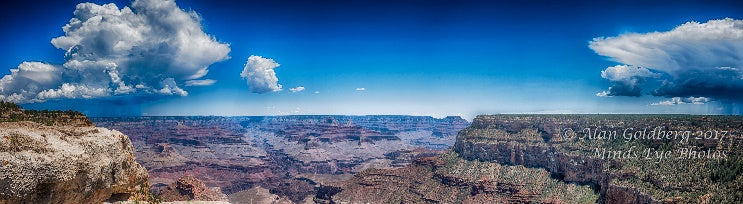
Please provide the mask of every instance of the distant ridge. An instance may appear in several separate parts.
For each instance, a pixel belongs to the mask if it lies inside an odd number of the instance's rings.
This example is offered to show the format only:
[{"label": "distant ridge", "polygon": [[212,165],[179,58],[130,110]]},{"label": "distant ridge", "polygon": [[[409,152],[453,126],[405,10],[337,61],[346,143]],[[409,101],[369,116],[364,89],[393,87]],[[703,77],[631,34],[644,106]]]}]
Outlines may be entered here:
[{"label": "distant ridge", "polygon": [[80,112],[71,110],[62,111],[58,110],[24,110],[17,104],[10,102],[4,102],[0,101],[0,122],[8,122],[31,121],[49,126],[56,125],[62,125],[80,127],[94,126],[94,125],[89,118]]}]

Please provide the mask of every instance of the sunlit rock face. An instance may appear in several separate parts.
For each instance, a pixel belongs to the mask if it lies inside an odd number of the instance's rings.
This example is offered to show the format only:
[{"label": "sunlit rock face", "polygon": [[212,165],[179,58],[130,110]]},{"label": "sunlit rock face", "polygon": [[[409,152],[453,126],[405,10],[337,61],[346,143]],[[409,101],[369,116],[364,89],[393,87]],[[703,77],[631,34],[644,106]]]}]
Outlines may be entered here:
[{"label": "sunlit rock face", "polygon": [[141,185],[146,186],[148,175],[146,169],[136,162],[134,156],[134,149],[131,142],[127,136],[117,131],[104,128],[89,126],[59,125],[53,121],[46,125],[28,121],[20,122],[0,122],[0,190],[0,203],[99,203],[107,200],[111,201],[128,199]]}]

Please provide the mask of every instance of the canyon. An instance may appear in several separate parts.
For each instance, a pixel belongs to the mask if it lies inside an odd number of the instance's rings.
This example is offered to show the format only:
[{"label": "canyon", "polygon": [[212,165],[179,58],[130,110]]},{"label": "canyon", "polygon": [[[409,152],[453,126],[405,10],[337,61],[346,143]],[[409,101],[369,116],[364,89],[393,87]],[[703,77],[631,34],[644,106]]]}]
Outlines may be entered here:
[{"label": "canyon", "polygon": [[[741,203],[743,188],[743,116],[652,115],[482,115],[469,122],[459,117],[434,118],[423,116],[348,116],[324,115],[217,117],[213,116],[89,118],[75,111],[28,111],[8,102],[0,105],[0,182],[0,203],[35,203],[166,202],[193,201],[219,203],[565,203]],[[630,138],[609,134],[627,129],[652,130],[652,134],[675,131],[700,132],[684,139],[651,135],[645,130]],[[724,131],[724,136],[704,135]]]},{"label": "canyon", "polygon": [[[320,115],[312,116],[181,117],[147,117],[91,118],[96,125],[120,131],[131,137],[137,159],[149,172],[153,192],[157,193],[183,176],[196,177],[209,187],[216,187],[228,195],[242,193],[258,188],[268,189],[271,194],[297,202],[314,200],[321,186],[341,182],[350,178],[357,173],[370,168],[383,169],[400,168],[408,165],[416,159],[440,154],[453,145],[458,131],[468,126],[469,122],[459,117],[449,117],[438,119],[426,116],[353,116]],[[239,202],[239,196],[233,196],[232,202]]]}]

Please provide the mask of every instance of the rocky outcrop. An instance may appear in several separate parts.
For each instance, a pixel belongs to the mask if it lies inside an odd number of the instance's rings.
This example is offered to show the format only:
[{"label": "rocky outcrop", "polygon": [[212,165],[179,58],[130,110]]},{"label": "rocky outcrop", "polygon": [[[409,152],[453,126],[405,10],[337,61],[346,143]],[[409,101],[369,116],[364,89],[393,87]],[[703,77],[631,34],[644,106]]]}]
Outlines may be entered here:
[{"label": "rocky outcrop", "polygon": [[[712,189],[740,189],[743,181],[740,169],[736,172],[717,164],[731,160],[740,162],[743,117],[729,116],[642,115],[494,115],[475,117],[471,126],[461,131],[453,150],[465,159],[499,163],[509,165],[519,165],[545,169],[558,178],[566,182],[573,182],[593,185],[600,194],[599,203],[653,203],[698,202],[712,198],[724,203],[742,201],[735,194],[735,190],[724,190],[720,191]],[[718,140],[692,138],[687,142],[682,142],[678,139],[642,139],[626,140],[625,132],[631,128],[630,135],[650,135],[652,130],[659,131],[687,130],[698,131],[725,131],[726,138]],[[713,157],[689,158],[679,153],[685,149],[695,149],[708,152],[725,152],[727,159]],[[670,157],[663,159],[647,158],[645,150],[649,152],[670,151]],[[732,178],[726,181],[713,178],[709,172],[727,172]],[[602,158],[599,150],[605,150],[622,153],[618,155]],[[737,162],[738,167],[743,163]]]},{"label": "rocky outcrop", "polygon": [[209,188],[200,180],[196,178],[189,176],[179,178],[175,183],[174,183],[164,189],[160,190],[159,195],[164,201],[189,201],[193,200],[206,201],[227,201],[227,195],[222,194],[219,188]]},{"label": "rocky outcrop", "polygon": [[[357,174],[342,186],[340,192],[331,195],[331,202],[350,203],[605,203],[742,203],[741,193],[743,188],[743,160],[740,155],[743,148],[743,117],[735,116],[643,115],[493,115],[475,117],[471,126],[460,131],[452,151],[436,157],[419,159],[413,165],[397,169],[370,169]],[[703,132],[710,136],[698,138],[693,136],[687,141],[669,135],[686,130]],[[727,136],[716,140],[708,138],[716,131]],[[622,136],[623,130],[629,130],[634,139]],[[655,158],[659,153],[654,152],[669,152],[662,158]],[[690,149],[696,152],[681,154]]]},{"label": "rocky outcrop", "polygon": [[552,173],[557,175],[565,181],[569,182],[586,183],[593,183],[597,184],[608,185],[609,175],[603,172],[604,161],[596,158],[576,156],[559,152],[556,149],[545,144],[534,144],[522,143],[511,141],[483,143],[473,143],[465,140],[461,140],[456,144],[455,149],[463,158],[473,160],[490,161],[508,165],[522,165],[531,167],[544,168]]},{"label": "rocky outcrop", "polygon": [[455,149],[460,153],[463,158],[471,160],[493,161],[501,164],[512,165],[521,165],[539,168],[543,168],[567,182],[587,183],[597,185],[598,189],[602,196],[602,202],[605,198],[607,203],[651,203],[652,199],[650,196],[641,192],[636,189],[613,185],[609,182],[617,176],[603,170],[605,161],[597,158],[571,155],[559,152],[555,148],[544,145],[538,145],[513,142],[477,143],[461,142],[456,145]]},{"label": "rocky outcrop", "polygon": [[[135,161],[132,143],[127,136],[117,131],[85,125],[77,125],[82,123],[73,123],[66,125],[55,122],[47,124],[26,121],[24,122],[0,122],[0,190],[0,203],[99,203],[103,201],[125,200],[141,186],[147,186],[148,175],[146,170]],[[89,121],[85,118],[77,118],[81,121]]]}]

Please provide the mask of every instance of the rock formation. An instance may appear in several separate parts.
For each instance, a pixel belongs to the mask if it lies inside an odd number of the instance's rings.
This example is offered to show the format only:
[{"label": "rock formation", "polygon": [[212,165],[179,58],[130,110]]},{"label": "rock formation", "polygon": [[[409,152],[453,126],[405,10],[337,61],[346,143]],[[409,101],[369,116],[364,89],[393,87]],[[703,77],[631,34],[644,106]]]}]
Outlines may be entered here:
[{"label": "rock formation", "polygon": [[[600,202],[615,203],[709,202],[718,203],[741,202],[740,191],[743,187],[743,161],[741,155],[743,148],[743,117],[737,116],[644,115],[494,115],[476,117],[471,126],[461,131],[454,149],[462,158],[511,165],[521,165],[545,169],[563,181],[590,184],[600,193]],[[699,152],[706,152],[705,156],[691,156],[683,152],[690,149]],[[729,179],[715,178],[714,174],[725,174]],[[658,158],[658,152],[667,152],[666,158]],[[682,137],[686,131],[689,137],[686,141]],[[730,164],[728,168],[719,164]]]},{"label": "rock formation", "polygon": [[257,186],[247,190],[238,192],[230,195],[229,198],[229,202],[235,204],[290,204],[293,202],[287,198],[281,198],[280,196],[273,194],[267,189]]},{"label": "rock formation", "polygon": [[147,117],[91,118],[97,125],[124,132],[131,137],[136,151],[135,155],[138,161],[149,170],[150,180],[154,189],[163,188],[183,176],[190,175],[203,181],[207,187],[220,187],[225,194],[233,194],[259,186],[282,198],[289,198],[296,202],[301,202],[316,194],[318,185],[346,179],[353,174],[368,168],[397,168],[405,166],[417,158],[439,154],[454,144],[457,131],[466,127],[470,123],[459,117],[436,118],[421,116],[320,116],[187,117]]},{"label": "rock formation", "polygon": [[408,167],[396,169],[369,169],[356,175],[344,185],[339,188],[343,190],[332,196],[332,202],[341,203],[528,203],[532,202],[553,203],[595,203],[598,197],[590,187],[565,183],[550,177],[549,172],[538,168],[528,168],[521,166],[506,166],[488,162],[469,161],[461,158],[453,151],[439,156],[420,159]]},{"label": "rock formation", "polygon": [[127,136],[117,131],[94,127],[84,115],[73,112],[37,112],[41,115],[28,115],[29,111],[15,109],[3,109],[2,116],[10,115],[0,123],[0,190],[0,203],[98,203],[108,200],[125,200],[141,186],[147,186],[148,172],[135,161],[132,143]]},{"label": "rock formation", "polygon": [[[471,126],[459,132],[453,151],[437,157],[420,159],[414,164],[405,168],[380,170],[368,169],[354,176],[351,180],[340,186],[340,192],[333,194],[328,202],[415,203],[518,203],[527,202],[562,203],[743,203],[743,160],[740,155],[743,148],[743,117],[735,116],[643,115],[493,115],[475,117]],[[674,137],[677,132],[692,131],[693,136],[686,140]]]},{"label": "rock formation", "polygon": [[206,187],[204,183],[200,180],[196,178],[189,176],[179,178],[175,183],[159,191],[159,195],[161,199],[168,202],[173,201],[189,201],[193,200],[206,201],[227,201],[227,196],[221,193],[220,188],[210,188]]}]

